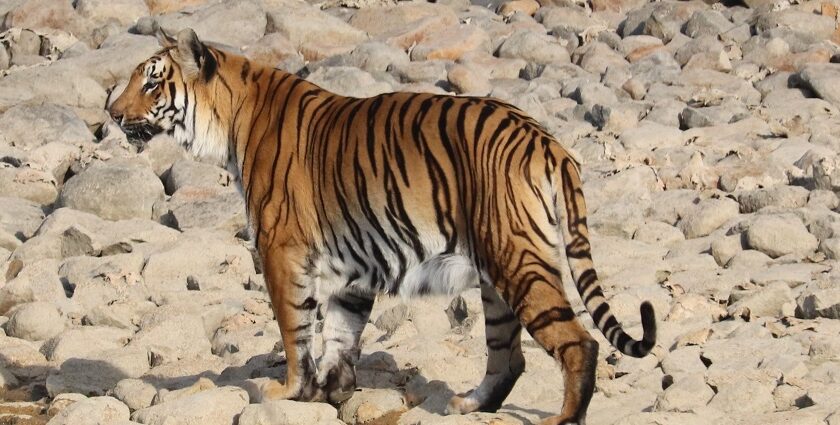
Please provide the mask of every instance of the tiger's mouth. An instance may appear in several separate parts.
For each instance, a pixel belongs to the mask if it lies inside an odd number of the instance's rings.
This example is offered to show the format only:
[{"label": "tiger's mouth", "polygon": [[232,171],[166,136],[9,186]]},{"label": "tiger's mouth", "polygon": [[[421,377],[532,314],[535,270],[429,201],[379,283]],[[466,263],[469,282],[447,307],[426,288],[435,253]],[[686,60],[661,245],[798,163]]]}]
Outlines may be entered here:
[{"label": "tiger's mouth", "polygon": [[139,143],[144,144],[148,142],[152,137],[164,131],[163,128],[145,121],[140,122],[124,123],[119,125],[126,135],[130,143],[135,144]]}]

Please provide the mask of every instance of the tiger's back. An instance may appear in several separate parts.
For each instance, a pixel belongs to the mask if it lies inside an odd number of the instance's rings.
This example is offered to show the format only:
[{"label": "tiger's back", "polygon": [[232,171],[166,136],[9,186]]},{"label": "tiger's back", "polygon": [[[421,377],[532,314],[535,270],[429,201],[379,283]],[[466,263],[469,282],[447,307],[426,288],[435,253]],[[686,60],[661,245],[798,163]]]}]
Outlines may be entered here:
[{"label": "tiger's back", "polygon": [[[174,45],[137,70],[127,90],[140,87],[144,95],[124,94],[111,106],[111,114],[128,128],[136,122],[170,131],[195,154],[224,158],[239,175],[256,244],[260,254],[274,311],[282,332],[288,367],[286,384],[271,381],[262,389],[265,397],[340,402],[355,389],[355,363],[359,357],[359,339],[378,292],[407,297],[429,293],[455,293],[477,283],[481,289],[488,350],[487,375],[473,392],[451,399],[449,413],[498,410],[525,367],[519,339],[522,326],[562,365],[566,394],[561,414],[547,419],[548,424],[582,423],[593,391],[598,345],[578,321],[563,290],[564,267],[568,266],[575,285],[596,324],[612,344],[627,355],[644,356],[655,343],[654,314],[649,302],[641,305],[644,338],[636,340],[627,335],[610,312],[592,264],[583,194],[577,163],[539,124],[515,108],[494,99],[394,92],[362,100],[338,96],[294,76],[203,45],[190,30],[183,31]],[[323,355],[316,366],[311,346],[319,288],[330,292],[323,331]],[[169,74],[164,91],[157,79]]]}]

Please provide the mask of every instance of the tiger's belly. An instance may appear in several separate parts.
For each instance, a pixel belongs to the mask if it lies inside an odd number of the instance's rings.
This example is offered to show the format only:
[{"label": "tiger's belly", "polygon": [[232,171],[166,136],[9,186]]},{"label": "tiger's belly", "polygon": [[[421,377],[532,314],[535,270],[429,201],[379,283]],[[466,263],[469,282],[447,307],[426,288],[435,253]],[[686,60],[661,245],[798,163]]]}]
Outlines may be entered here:
[{"label": "tiger's belly", "polygon": [[375,247],[371,244],[365,247],[346,245],[323,250],[315,262],[317,270],[320,290],[327,293],[334,293],[346,288],[365,293],[380,293],[407,298],[423,295],[450,295],[459,293],[468,288],[477,286],[479,275],[472,259],[457,249],[451,253],[446,252],[442,243],[425,243],[420,254],[407,243],[390,239],[387,243],[380,241]]}]

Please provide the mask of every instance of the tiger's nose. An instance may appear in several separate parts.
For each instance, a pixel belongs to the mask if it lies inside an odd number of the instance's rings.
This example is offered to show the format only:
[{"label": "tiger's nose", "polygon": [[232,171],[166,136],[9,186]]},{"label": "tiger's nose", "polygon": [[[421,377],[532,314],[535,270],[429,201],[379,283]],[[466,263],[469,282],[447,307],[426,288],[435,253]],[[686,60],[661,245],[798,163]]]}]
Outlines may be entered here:
[{"label": "tiger's nose", "polygon": [[112,110],[109,110],[109,114],[114,122],[121,124],[123,118],[123,114]]}]

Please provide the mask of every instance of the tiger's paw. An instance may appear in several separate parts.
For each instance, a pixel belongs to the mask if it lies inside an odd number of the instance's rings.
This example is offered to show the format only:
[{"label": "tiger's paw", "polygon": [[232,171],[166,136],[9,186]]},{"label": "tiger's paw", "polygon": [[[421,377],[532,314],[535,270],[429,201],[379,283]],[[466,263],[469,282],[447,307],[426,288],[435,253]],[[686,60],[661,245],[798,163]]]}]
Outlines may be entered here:
[{"label": "tiger's paw", "polygon": [[260,401],[287,400],[297,400],[300,394],[299,390],[294,391],[285,385],[275,380],[271,380],[264,383],[259,387],[260,396]]},{"label": "tiger's paw", "polygon": [[480,404],[477,400],[471,397],[471,391],[470,393],[457,395],[451,397],[446,409],[446,414],[465,414],[474,412],[479,410]]}]

